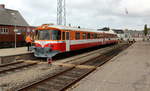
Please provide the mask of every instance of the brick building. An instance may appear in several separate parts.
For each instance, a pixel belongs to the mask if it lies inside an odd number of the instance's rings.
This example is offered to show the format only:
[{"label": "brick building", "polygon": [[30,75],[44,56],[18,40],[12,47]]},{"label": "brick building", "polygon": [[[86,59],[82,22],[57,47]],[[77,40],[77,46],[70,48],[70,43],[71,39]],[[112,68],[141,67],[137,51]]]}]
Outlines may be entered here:
[{"label": "brick building", "polygon": [[29,25],[23,17],[19,12],[20,11],[5,8],[5,5],[1,4],[0,5],[0,47],[12,46],[14,46],[15,36],[14,38],[15,34],[14,30],[17,29],[18,31],[16,32],[17,38],[17,44],[18,46],[22,46],[23,45],[22,43],[24,42],[24,38],[27,33],[28,31],[28,33],[32,32],[32,30],[36,27],[30,26]]}]

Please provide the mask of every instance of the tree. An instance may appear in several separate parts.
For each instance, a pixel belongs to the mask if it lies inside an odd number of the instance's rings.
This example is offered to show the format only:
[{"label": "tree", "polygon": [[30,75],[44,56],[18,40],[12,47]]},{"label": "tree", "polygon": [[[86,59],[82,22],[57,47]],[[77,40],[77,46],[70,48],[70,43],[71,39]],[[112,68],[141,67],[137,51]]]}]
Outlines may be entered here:
[{"label": "tree", "polygon": [[144,35],[147,36],[148,32],[147,24],[145,24],[144,27]]}]

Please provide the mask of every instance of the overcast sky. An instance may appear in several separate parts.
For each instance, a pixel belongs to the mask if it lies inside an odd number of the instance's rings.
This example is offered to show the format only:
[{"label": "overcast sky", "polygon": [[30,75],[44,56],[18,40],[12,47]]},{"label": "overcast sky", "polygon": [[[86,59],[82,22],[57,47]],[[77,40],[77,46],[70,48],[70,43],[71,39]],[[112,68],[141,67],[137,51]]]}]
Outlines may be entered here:
[{"label": "overcast sky", "polygon": [[[107,26],[105,27],[115,28],[119,28],[126,29],[124,28],[131,29],[143,29],[144,25],[145,24],[146,24],[150,25],[150,0],[66,0],[67,16],[67,24],[71,23],[72,25],[76,26],[80,25],[81,27],[88,28],[101,28]],[[30,25],[40,25],[44,23],[56,23],[57,7],[57,0],[0,0],[0,4],[5,4],[6,6],[6,8],[18,10],[20,12]],[[128,11],[128,15],[127,13]]]}]

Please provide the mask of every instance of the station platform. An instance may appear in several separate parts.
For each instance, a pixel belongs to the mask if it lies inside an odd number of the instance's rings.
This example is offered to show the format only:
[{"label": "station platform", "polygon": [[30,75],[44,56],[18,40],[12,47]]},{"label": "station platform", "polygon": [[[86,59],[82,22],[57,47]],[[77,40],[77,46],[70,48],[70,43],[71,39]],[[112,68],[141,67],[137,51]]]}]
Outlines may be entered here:
[{"label": "station platform", "polygon": [[27,58],[32,57],[33,57],[33,53],[29,51],[27,51],[27,47],[18,47],[16,48],[10,48],[0,49],[0,64],[7,63],[11,62],[17,59],[17,57],[25,58],[29,57]]},{"label": "station platform", "polygon": [[125,50],[115,57],[110,61],[105,64],[101,67],[100,67],[94,72],[79,82],[73,87],[68,90],[69,91],[150,91],[150,51],[150,42],[145,42],[139,41],[141,42],[137,42],[131,46],[126,50]]},{"label": "station platform", "polygon": [[27,47],[19,47],[17,48],[10,48],[0,49],[0,57],[5,56],[17,55],[22,54],[29,53],[31,52],[27,51]]}]

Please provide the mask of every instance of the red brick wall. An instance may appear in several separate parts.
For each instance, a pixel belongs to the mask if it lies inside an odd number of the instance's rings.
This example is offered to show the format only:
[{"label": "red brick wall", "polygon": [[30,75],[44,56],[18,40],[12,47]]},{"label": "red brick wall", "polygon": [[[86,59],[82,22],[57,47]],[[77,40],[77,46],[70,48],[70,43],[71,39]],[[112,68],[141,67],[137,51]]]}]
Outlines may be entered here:
[{"label": "red brick wall", "polygon": [[[16,33],[14,32],[15,26],[11,26],[11,25],[0,25],[0,28],[8,28],[9,32],[5,34],[2,34],[0,33],[0,42],[4,42],[4,41],[7,41],[8,42],[8,41],[14,41],[14,34]],[[22,26],[16,26],[17,29],[17,28],[19,33],[17,33],[17,40],[20,41],[22,40],[24,41],[24,37],[26,36],[28,28],[30,29],[31,32],[30,33],[32,32],[31,30],[33,30],[35,27],[25,27],[23,26],[23,27]],[[20,34],[19,34],[20,33]]]},{"label": "red brick wall", "polygon": [[[29,27],[30,31],[34,29],[36,27],[32,27],[28,26],[30,27],[20,26],[16,26],[16,27],[20,33],[20,31],[23,32],[27,32],[27,31]],[[9,34],[14,34],[14,32],[15,26],[7,25],[0,25],[0,28],[8,28],[9,30]]]}]

